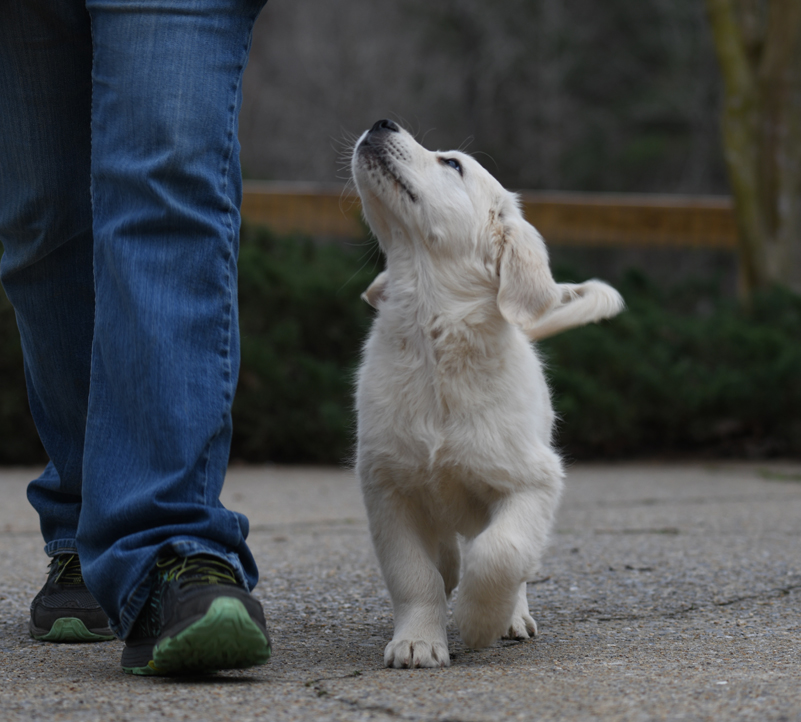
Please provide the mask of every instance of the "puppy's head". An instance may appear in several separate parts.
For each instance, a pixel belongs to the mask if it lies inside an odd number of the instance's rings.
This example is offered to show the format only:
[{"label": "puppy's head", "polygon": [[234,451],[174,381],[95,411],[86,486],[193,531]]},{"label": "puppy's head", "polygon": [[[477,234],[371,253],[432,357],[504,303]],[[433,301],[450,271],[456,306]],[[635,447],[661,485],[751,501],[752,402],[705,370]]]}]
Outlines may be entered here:
[{"label": "puppy's head", "polygon": [[525,328],[558,300],[558,292],[550,273],[545,245],[536,230],[522,218],[515,195],[507,191],[473,158],[457,151],[433,152],[424,148],[392,120],[380,120],[361,136],[354,149],[352,160],[353,177],[363,205],[364,214],[387,256],[389,265],[405,261],[408,268],[423,268],[462,295],[492,294],[504,319]]}]

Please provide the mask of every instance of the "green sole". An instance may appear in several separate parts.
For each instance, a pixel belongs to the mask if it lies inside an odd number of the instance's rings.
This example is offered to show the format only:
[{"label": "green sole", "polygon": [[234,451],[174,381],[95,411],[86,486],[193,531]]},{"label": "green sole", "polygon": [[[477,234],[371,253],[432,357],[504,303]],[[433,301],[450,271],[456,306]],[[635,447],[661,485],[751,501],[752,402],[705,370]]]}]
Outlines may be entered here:
[{"label": "green sole", "polygon": [[220,597],[213,602],[204,616],[175,636],[166,638],[153,648],[153,658],[145,667],[123,668],[125,672],[143,676],[183,674],[212,671],[223,669],[239,669],[264,664],[270,658],[271,650],[266,636],[250,617],[242,602],[230,597]]},{"label": "green sole", "polygon": [[153,665],[152,659],[147,666],[141,667],[127,667],[123,666],[122,668],[125,673],[142,676],[150,676],[164,674]]},{"label": "green sole", "polygon": [[42,635],[30,634],[33,638],[39,641],[55,642],[60,643],[78,643],[108,641],[115,639],[114,635],[104,635],[91,632],[80,619],[65,617],[56,620],[51,628],[46,634]]}]

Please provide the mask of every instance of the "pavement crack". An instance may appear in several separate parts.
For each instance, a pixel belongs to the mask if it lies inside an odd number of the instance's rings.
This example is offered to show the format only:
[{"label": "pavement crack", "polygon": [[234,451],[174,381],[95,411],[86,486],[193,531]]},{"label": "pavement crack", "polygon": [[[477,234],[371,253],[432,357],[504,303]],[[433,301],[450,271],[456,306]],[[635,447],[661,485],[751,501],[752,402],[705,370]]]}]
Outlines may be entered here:
[{"label": "pavement crack", "polygon": [[304,686],[313,688],[318,697],[325,697],[337,702],[350,709],[376,713],[382,713],[391,718],[411,722],[470,722],[463,718],[413,715],[401,713],[389,706],[375,703],[366,703],[339,695],[319,683],[328,682],[334,682],[348,680],[361,675],[352,673],[344,676],[321,678],[307,682]]},{"label": "pavement crack", "polygon": [[692,497],[688,496],[664,498],[647,498],[626,500],[622,499],[612,500],[597,500],[590,503],[579,501],[575,501],[570,504],[570,508],[574,510],[591,510],[599,508],[612,509],[624,509],[659,506],[676,506],[683,507],[710,504],[718,505],[722,503],[750,503],[756,501],[781,501],[787,498],[787,494],[761,494],[757,496],[749,493],[715,496]]},{"label": "pavement crack", "polygon": [[788,595],[796,590],[801,589],[801,583],[797,583],[773,588],[762,592],[748,595],[742,595],[721,601],[713,600],[707,603],[694,603],[672,610],[668,610],[661,612],[616,614],[589,614],[585,613],[580,616],[575,617],[575,621],[580,622],[594,621],[598,622],[647,620],[662,619],[670,619],[707,608],[726,607],[744,601],[776,598]]},{"label": "pavement crack", "polygon": [[755,594],[747,595],[743,595],[720,601],[713,601],[714,605],[719,607],[728,606],[742,601],[746,601],[758,599],[765,599],[785,596],[798,589],[801,589],[801,583],[777,587],[767,591]]},{"label": "pavement crack", "polygon": [[688,606],[679,608],[674,610],[662,612],[641,614],[634,613],[615,615],[598,615],[600,616],[587,615],[575,618],[577,622],[596,621],[600,622],[615,621],[633,621],[650,619],[673,618],[701,608],[693,603]]},{"label": "pavement crack", "polygon": [[376,704],[364,704],[357,701],[338,696],[332,698],[345,705],[349,708],[361,711],[383,713],[394,719],[405,720],[409,722],[469,722],[466,718],[430,716],[408,715],[400,713],[390,707]]},{"label": "pavement crack", "polygon": [[304,683],[304,686],[308,688],[315,687],[320,683],[330,681],[330,682],[346,680],[362,676],[362,671],[356,670],[345,675],[315,678]]}]

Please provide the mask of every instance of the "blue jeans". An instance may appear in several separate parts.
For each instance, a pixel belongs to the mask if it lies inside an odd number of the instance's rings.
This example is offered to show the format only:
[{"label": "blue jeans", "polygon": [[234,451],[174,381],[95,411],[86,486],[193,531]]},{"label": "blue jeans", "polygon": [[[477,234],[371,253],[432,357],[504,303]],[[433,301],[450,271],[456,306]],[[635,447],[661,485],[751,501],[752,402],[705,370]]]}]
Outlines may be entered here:
[{"label": "blue jeans", "polygon": [[237,263],[241,180],[237,131],[242,76],[249,52],[252,26],[264,0],[73,0],[0,0],[0,240],[4,248],[0,278],[14,307],[21,336],[31,411],[51,463],[28,488],[28,498],[39,514],[47,553],[79,552],[87,585],[109,616],[115,633],[125,638],[148,596],[152,568],[159,555],[208,553],[228,560],[250,589],[259,575],[246,542],[248,519],[224,508],[218,500],[227,466],[231,435],[231,406],[238,375]]}]

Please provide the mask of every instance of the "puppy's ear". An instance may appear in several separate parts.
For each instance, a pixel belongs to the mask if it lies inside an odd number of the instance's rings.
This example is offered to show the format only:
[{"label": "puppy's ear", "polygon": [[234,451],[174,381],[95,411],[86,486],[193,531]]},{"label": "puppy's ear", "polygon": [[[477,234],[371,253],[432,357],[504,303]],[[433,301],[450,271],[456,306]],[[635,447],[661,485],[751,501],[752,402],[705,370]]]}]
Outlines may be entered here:
[{"label": "puppy's ear", "polygon": [[362,299],[374,308],[378,308],[380,303],[387,298],[386,290],[388,278],[386,270],[379,274],[365,291],[361,295]]},{"label": "puppy's ear", "polygon": [[504,225],[498,241],[498,258],[497,267],[500,280],[497,302],[502,315],[508,322],[523,328],[530,326],[544,313],[560,300],[560,292],[550,272],[547,252],[544,241],[535,228],[517,216]]}]

